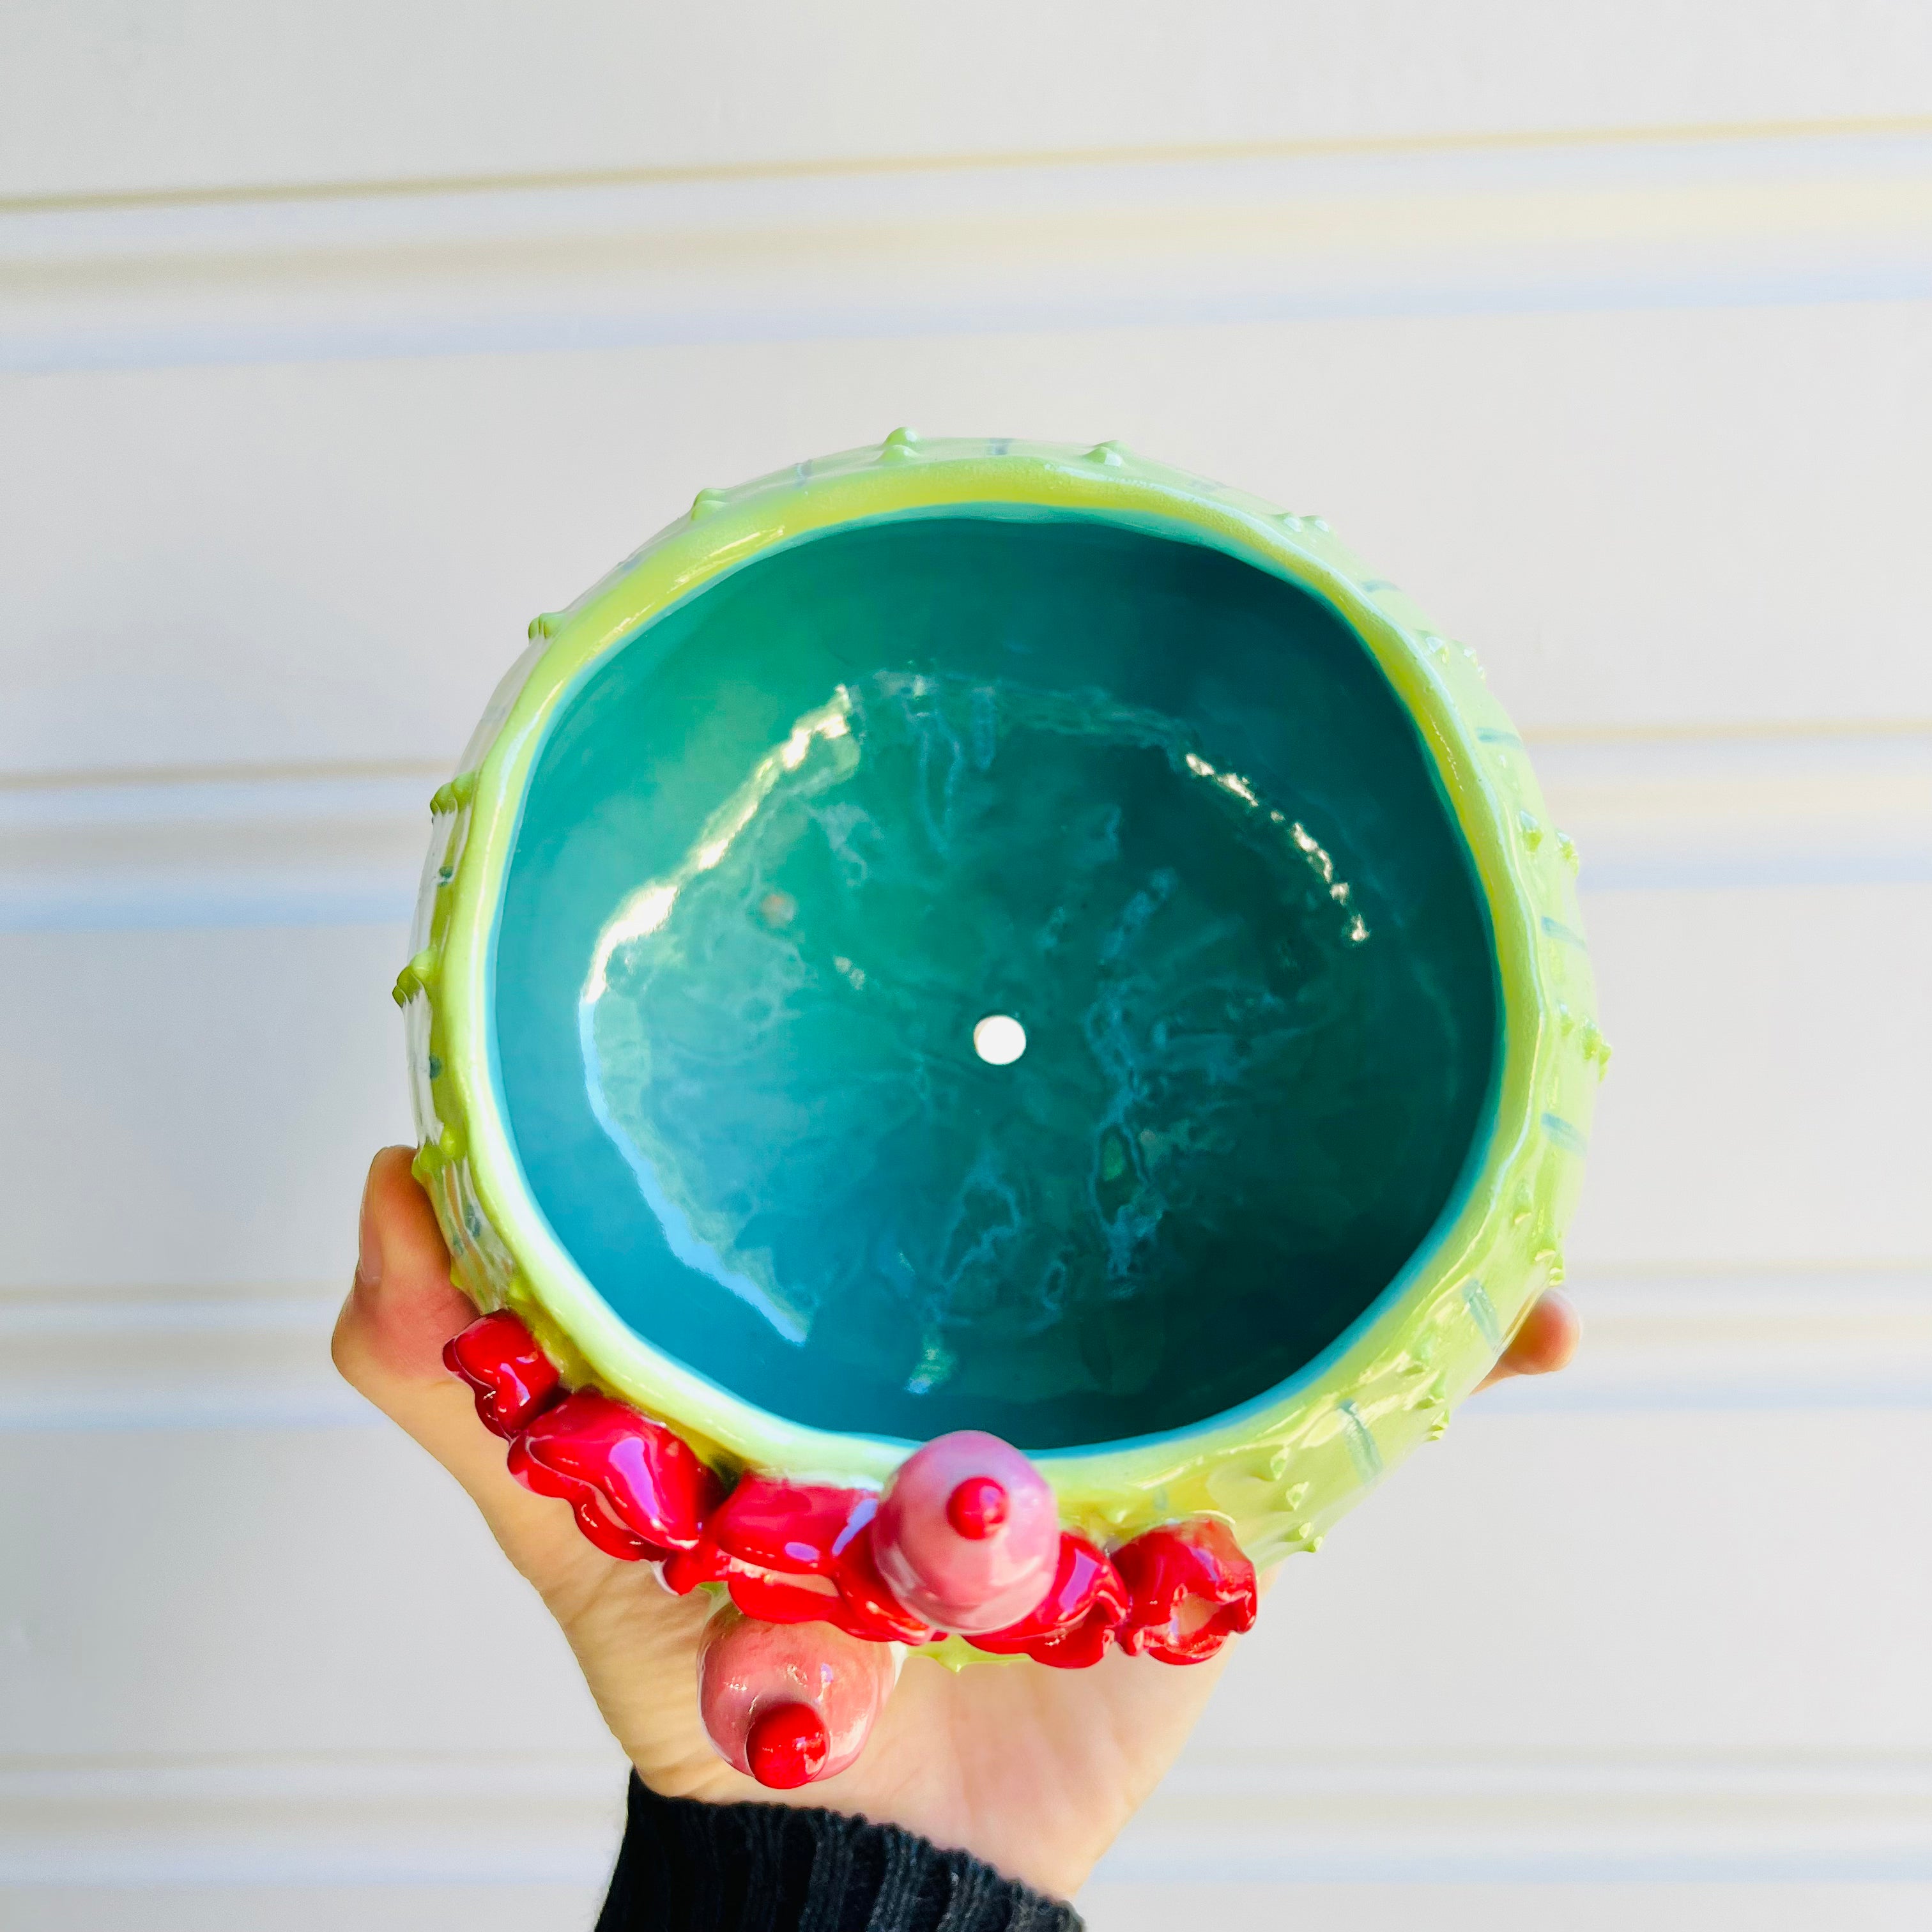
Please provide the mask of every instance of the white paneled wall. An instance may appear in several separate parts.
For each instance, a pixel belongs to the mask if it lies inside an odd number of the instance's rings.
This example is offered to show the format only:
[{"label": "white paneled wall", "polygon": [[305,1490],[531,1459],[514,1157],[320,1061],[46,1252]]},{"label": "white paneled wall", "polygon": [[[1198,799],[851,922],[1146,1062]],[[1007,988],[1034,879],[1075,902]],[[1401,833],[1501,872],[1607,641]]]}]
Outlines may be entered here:
[{"label": "white paneled wall", "polygon": [[1569,1262],[1590,1337],[1570,1375],[1492,1394],[1282,1583],[1196,1742],[1085,1899],[1102,1932],[1172,1924],[1894,1928],[1932,1916],[1932,1511],[1922,1474],[1932,1454],[1932,675],[1922,583],[1932,428],[1932,14],[1884,0],[1468,4],[986,5],[967,16],[869,0],[717,10],[418,1],[295,9],[20,1],[0,10],[0,1924],[35,1930],[585,1925],[614,1840],[622,1771],[560,1644],[448,1482],[332,1381],[325,1349],[368,1151],[407,1132],[392,980],[434,788],[533,613],[564,602],[696,490],[914,424],[1129,443],[1325,515],[1483,656],[1575,834],[1615,1064]]},{"label": "white paneled wall", "polygon": [[1744,0],[1623,0],[1553,10],[1532,0],[1473,0],[1452,10],[1402,0],[1361,0],[1346,10],[1303,1],[1194,0],[1184,19],[1156,0],[984,0],[967,33],[942,12],[877,0],[746,0],[729,10],[638,7],[615,0],[456,8],[445,0],[338,0],[329,8],[249,9],[229,0],[14,0],[0,20],[0,164],[14,194],[48,197],[355,182],[433,182],[600,170],[824,167],[827,164],[1272,143],[1389,142],[1922,116],[1932,82],[1932,21],[1900,0],[1781,0],[1772,14]]}]

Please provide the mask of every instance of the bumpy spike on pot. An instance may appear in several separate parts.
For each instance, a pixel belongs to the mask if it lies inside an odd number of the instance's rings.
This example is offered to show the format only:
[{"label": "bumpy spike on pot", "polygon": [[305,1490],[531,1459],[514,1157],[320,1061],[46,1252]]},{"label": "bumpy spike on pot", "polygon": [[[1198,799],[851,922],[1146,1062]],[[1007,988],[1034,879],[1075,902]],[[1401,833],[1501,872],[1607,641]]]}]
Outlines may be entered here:
[{"label": "bumpy spike on pot", "polygon": [[1052,1586],[1060,1547],[1057,1505],[1052,1490],[1022,1454],[995,1436],[979,1431],[962,1431],[934,1438],[902,1463],[881,1500],[873,1526],[873,1549],[882,1577],[902,1604],[938,1628],[966,1634],[1003,1630],[1035,1609]]},{"label": "bumpy spike on pot", "polygon": [[897,1676],[901,1654],[895,1647],[856,1640],[826,1623],[774,1624],[752,1619],[724,1600],[707,1624],[698,1658],[700,1708],[705,1730],[722,1756],[740,1771],[771,1788],[791,1788],[838,1774],[858,1757]]}]

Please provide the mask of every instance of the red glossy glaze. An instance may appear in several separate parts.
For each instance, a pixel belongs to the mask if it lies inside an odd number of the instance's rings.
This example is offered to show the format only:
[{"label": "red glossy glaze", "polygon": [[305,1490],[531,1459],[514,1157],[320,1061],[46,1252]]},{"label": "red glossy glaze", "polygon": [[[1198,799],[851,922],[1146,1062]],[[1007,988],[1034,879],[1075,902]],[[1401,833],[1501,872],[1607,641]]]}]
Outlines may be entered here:
[{"label": "red glossy glaze", "polygon": [[730,1561],[706,1536],[693,1550],[672,1552],[665,1562],[664,1582],[674,1593],[682,1596],[701,1584],[724,1581],[730,1572]]},{"label": "red glossy glaze", "polygon": [[[510,1442],[509,1471],[535,1492],[568,1501],[586,1538],[613,1557],[663,1562],[666,1582],[678,1594],[722,1581],[739,1611],[770,1628],[823,1623],[865,1643],[922,1645],[940,1633],[889,1583],[878,1556],[880,1499],[870,1492],[746,1472],[726,1496],[717,1478],[675,1432],[594,1390],[561,1396],[558,1373],[517,1316],[500,1310],[479,1318],[445,1346],[445,1364],[472,1388],[484,1424]],[[1097,1664],[1111,1643],[1174,1664],[1202,1660],[1254,1624],[1258,1598],[1253,1568],[1223,1523],[1203,1518],[1148,1532],[1108,1557],[1084,1537],[1061,1532],[1052,1583],[1032,1612],[992,1631],[968,1634],[974,1646],[993,1654],[1022,1654],[1059,1669]],[[944,1524],[963,1550],[994,1540],[1013,1515],[1013,1492],[997,1477],[982,1472],[954,1480],[944,1492]],[[944,1475],[970,1447],[980,1460],[982,1445],[967,1432],[926,1446],[902,1471]],[[772,1746],[773,1768],[809,1757],[800,1718],[798,1736]],[[1008,1446],[986,1439],[1022,1472],[1028,1497],[1040,1479]],[[904,1516],[914,1485],[895,1478],[902,1494],[889,1513]]]},{"label": "red glossy glaze", "polygon": [[837,1558],[876,1508],[876,1498],[866,1492],[824,1485],[794,1484],[777,1478],[748,1471],[706,1524],[707,1535],[727,1555],[758,1568],[794,1574],[829,1574]]},{"label": "red glossy glaze", "polygon": [[797,1789],[821,1774],[830,1754],[830,1740],[825,1722],[817,1711],[802,1702],[768,1706],[752,1720],[747,1737],[747,1758],[750,1774],[760,1784],[772,1789]]},{"label": "red glossy glaze", "polygon": [[442,1358],[446,1366],[472,1388],[479,1419],[498,1436],[512,1438],[558,1394],[559,1372],[539,1348],[523,1322],[506,1310],[481,1317],[446,1345]]},{"label": "red glossy glaze", "polygon": [[843,1610],[840,1626],[854,1634],[880,1642],[898,1642],[915,1646],[928,1641],[938,1634],[933,1628],[902,1604],[881,1574],[874,1546],[875,1523],[868,1520],[842,1555],[836,1574]]},{"label": "red glossy glaze", "polygon": [[820,1485],[799,1485],[748,1472],[706,1524],[704,1540],[696,1548],[667,1564],[664,1580],[679,1594],[707,1581],[725,1581],[734,1602],[748,1616],[774,1624],[827,1622],[848,1634],[875,1642],[924,1643],[934,1635],[932,1628],[899,1604],[879,1574],[870,1535],[878,1498],[868,1492]]},{"label": "red glossy glaze", "polygon": [[968,1478],[954,1489],[947,1501],[946,1514],[948,1522],[956,1534],[972,1541],[984,1540],[1006,1521],[1010,1500],[1004,1486],[990,1475]]},{"label": "red glossy glaze", "polygon": [[1200,1661],[1214,1654],[1228,1636],[1247,1632],[1255,1622],[1258,1600],[1255,1571],[1226,1524],[1204,1518],[1147,1532],[1114,1552],[1114,1562],[1131,1596],[1130,1607],[1118,1635],[1124,1649],[1174,1664]]},{"label": "red glossy glaze", "polygon": [[835,1585],[826,1580],[783,1576],[734,1568],[728,1568],[725,1582],[732,1601],[747,1616],[768,1623],[788,1624],[825,1622],[844,1628],[843,1607]]},{"label": "red glossy glaze", "polygon": [[632,1560],[660,1558],[674,1551],[694,1550],[720,1494],[718,1479],[675,1432],[592,1390],[579,1390],[538,1417],[511,1445],[508,1465],[512,1474],[536,1492],[570,1500],[584,1533],[605,1552]]},{"label": "red glossy glaze", "polygon": [[1113,1562],[1090,1540],[1072,1532],[1063,1532],[1055,1577],[1045,1600],[1029,1615],[998,1632],[975,1635],[968,1640],[975,1647],[994,1654],[1023,1654],[1058,1668],[1084,1668],[1100,1661],[1129,1608],[1129,1594]]}]

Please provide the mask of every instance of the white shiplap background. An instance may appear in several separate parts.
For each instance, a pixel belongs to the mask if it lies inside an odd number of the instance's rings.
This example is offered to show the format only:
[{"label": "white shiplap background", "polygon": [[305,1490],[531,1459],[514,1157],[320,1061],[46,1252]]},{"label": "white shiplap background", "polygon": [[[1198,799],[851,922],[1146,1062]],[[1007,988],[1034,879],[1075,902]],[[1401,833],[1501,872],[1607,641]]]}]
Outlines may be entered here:
[{"label": "white shiplap background", "polygon": [[1484,656],[1576,836],[1615,1064],[1570,1266],[1590,1335],[1576,1370],[1489,1397],[1281,1586],[1196,1744],[1083,1900],[1100,1932],[1167,1927],[1908,1928],[1932,1916],[1932,668],[1924,584],[1932,440],[1932,13],[1910,0],[1229,0],[736,5],[14,0],[0,10],[0,1925],[85,1932],[585,1926],[614,1843],[621,1771],[560,1646],[446,1481],[332,1382],[324,1350],[368,1151],[407,1132],[392,980],[434,787],[523,632],[710,484],[916,426],[1127,443],[1324,514]]}]

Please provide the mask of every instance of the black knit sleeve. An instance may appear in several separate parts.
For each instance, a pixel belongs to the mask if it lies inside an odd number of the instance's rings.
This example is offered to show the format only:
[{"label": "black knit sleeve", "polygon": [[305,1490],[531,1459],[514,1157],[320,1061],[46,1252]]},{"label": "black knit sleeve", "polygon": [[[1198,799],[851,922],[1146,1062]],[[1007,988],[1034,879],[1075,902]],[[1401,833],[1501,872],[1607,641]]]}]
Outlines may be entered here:
[{"label": "black knit sleeve", "polygon": [[1071,1906],[1034,1892],[962,1851],[946,1851],[903,1829],[826,1810],[753,1803],[718,1806],[656,1796],[634,1776],[630,1785],[627,1826],[615,1873],[596,1932],[1082,1932],[1082,1922]]}]

